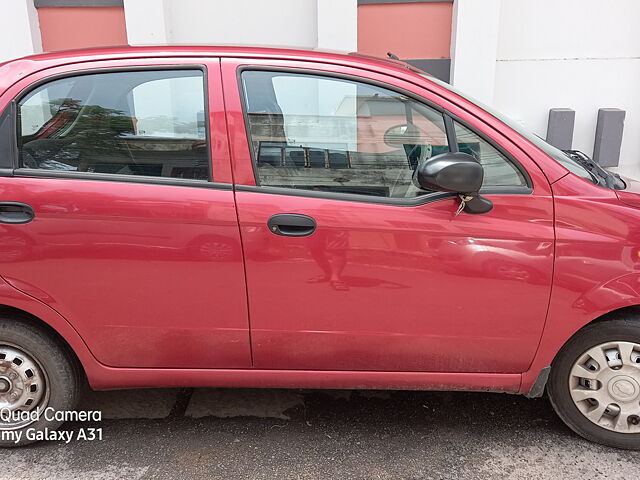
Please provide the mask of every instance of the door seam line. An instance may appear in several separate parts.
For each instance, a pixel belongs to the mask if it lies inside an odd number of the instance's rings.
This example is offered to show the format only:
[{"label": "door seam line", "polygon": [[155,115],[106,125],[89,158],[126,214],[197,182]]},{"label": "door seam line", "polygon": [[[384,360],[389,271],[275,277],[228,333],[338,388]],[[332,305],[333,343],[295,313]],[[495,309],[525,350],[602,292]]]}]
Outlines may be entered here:
[{"label": "door seam line", "polygon": [[222,58],[218,58],[218,73],[220,80],[220,86],[222,97],[222,101],[224,109],[224,118],[227,146],[227,150],[229,157],[229,164],[231,176],[233,199],[239,237],[241,247],[245,290],[245,298],[247,314],[248,338],[251,368],[255,368],[253,348],[251,322],[251,314],[249,298],[249,290],[246,263],[246,255],[241,226],[237,199],[236,196],[236,186],[234,168],[234,156],[232,150],[232,145],[230,137],[225,91],[225,83],[222,71]]}]

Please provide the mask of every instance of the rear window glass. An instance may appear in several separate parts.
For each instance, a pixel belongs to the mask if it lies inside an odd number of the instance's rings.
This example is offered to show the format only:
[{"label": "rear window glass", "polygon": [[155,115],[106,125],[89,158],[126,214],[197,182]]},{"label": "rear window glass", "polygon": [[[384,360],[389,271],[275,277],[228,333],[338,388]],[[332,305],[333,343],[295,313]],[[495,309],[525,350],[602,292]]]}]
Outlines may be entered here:
[{"label": "rear window glass", "polygon": [[21,166],[34,169],[110,174],[180,178],[206,181],[210,179],[210,173],[207,140],[203,73],[199,70],[169,70],[159,71],[119,72],[82,75],[53,81],[36,88],[19,102],[18,143]]}]

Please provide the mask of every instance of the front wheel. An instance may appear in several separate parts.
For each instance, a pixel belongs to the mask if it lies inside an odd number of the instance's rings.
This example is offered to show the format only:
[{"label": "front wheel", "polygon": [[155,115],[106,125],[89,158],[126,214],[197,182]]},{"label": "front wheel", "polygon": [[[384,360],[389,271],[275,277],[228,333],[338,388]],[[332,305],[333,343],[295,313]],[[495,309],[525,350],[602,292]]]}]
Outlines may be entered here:
[{"label": "front wheel", "polygon": [[80,376],[73,360],[65,348],[43,330],[18,318],[0,317],[0,447],[10,447],[26,445],[35,441],[33,433],[56,429],[63,423],[54,419],[51,414],[56,411],[70,411],[75,409],[78,401]]},{"label": "front wheel", "polygon": [[626,318],[589,325],[575,335],[561,350],[552,365],[548,388],[548,392],[552,405],[562,420],[574,431],[586,439],[612,447],[636,450],[640,449],[640,319]]}]

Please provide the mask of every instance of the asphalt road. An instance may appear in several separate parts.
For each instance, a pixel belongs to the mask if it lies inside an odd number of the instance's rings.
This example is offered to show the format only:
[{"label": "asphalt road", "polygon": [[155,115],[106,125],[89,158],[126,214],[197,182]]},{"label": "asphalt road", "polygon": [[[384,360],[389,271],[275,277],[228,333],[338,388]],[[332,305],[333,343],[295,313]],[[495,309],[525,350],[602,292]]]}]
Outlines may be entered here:
[{"label": "asphalt road", "polygon": [[498,394],[472,393],[199,389],[195,390],[146,390],[89,393],[82,408],[103,410],[103,421],[91,424],[68,424],[62,428],[77,433],[84,427],[103,428],[103,441],[47,442],[19,449],[0,450],[0,479],[159,479],[236,478],[267,479],[287,478],[314,479],[494,479],[580,479],[605,478],[629,480],[640,476],[640,453],[610,449],[584,441],[568,430],[555,415],[546,399],[529,400],[522,397]]}]

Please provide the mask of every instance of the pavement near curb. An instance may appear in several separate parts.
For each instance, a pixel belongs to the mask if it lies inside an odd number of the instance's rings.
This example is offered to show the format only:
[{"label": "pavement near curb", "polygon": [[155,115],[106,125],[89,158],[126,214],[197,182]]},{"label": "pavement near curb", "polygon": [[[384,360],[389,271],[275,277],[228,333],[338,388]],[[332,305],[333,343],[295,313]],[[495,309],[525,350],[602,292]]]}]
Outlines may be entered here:
[{"label": "pavement near curb", "polygon": [[24,448],[0,450],[0,479],[191,479],[203,478],[222,479],[314,479],[318,478],[363,479],[594,479],[628,479],[640,476],[640,453],[612,449],[589,443],[569,431],[555,415],[546,399],[529,400],[518,396],[481,393],[283,390],[265,389],[169,389],[111,392],[89,392],[81,408],[103,411],[103,421],[95,424],[66,424],[63,429],[77,431],[84,427],[103,428],[103,441],[46,442]]}]

